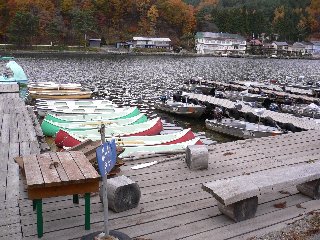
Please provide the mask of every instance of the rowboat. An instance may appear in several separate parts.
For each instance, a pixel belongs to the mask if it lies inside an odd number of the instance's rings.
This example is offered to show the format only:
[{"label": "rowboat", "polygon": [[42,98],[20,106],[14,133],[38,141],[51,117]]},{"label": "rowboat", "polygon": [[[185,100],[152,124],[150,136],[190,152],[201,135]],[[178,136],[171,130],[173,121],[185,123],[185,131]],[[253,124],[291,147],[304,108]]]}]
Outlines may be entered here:
[{"label": "rowboat", "polygon": [[129,147],[125,147],[125,150],[118,156],[121,158],[125,158],[144,155],[155,154],[164,154],[173,153],[184,152],[187,146],[194,145],[199,145],[203,144],[200,139],[200,138],[197,137],[188,141],[187,141],[174,144],[164,145],[144,146]]},{"label": "rowboat", "polygon": [[[146,122],[138,124],[133,125],[117,126],[107,127],[105,130],[105,136],[107,137],[118,136],[116,137],[135,136],[147,136],[156,135],[160,133],[163,129],[162,123],[160,118],[156,118]],[[100,136],[99,130],[97,127],[96,129],[84,130],[80,131],[76,130],[65,131],[60,129],[57,133],[55,138],[55,142],[58,147],[69,146],[73,146],[77,144],[70,143],[73,139],[69,137],[71,132],[71,135],[76,136],[83,138],[91,139],[92,136],[96,138]]]},{"label": "rowboat", "polygon": [[46,99],[86,99],[91,98],[92,92],[93,91],[89,91],[71,90],[72,91],[66,90],[51,90],[37,91],[29,90],[29,94],[32,99],[39,99],[37,98]]},{"label": "rowboat", "polygon": [[104,113],[98,114],[99,113],[91,114],[58,114],[60,113],[52,114],[47,114],[45,118],[52,121],[57,122],[75,122],[96,121],[103,121],[108,120],[125,119],[130,118],[136,116],[140,114],[140,110],[136,107],[130,107],[128,108],[124,108],[123,111],[115,112]]},{"label": "rowboat", "polygon": [[110,105],[108,105],[102,108],[97,108],[94,106],[77,106],[74,108],[70,108],[67,106],[61,106],[51,109],[47,107],[37,107],[37,111],[40,116],[44,116],[48,114],[49,113],[65,115],[82,114],[86,115],[91,114],[111,114],[120,113],[124,111],[130,107],[126,107],[120,108]]},{"label": "rowboat", "polygon": [[276,128],[260,124],[257,124],[244,121],[226,118],[224,118],[220,120],[215,119],[211,120],[205,120],[206,127],[211,130],[225,134],[244,139],[264,137],[273,136],[278,135],[283,133],[283,132]]},{"label": "rowboat", "polygon": [[15,59],[13,58],[15,57],[7,56],[0,56],[0,60],[6,61],[11,60]]},{"label": "rowboat", "polygon": [[84,100],[55,100],[41,99],[37,99],[36,105],[39,106],[66,106],[70,107],[77,106],[96,106],[113,105],[112,101],[108,100],[103,100],[105,99],[99,100],[92,99]]},{"label": "rowboat", "polygon": [[207,107],[191,103],[186,103],[170,101],[161,102],[156,102],[154,106],[156,109],[169,113],[177,115],[190,117],[195,118],[199,118],[205,112],[206,108]]},{"label": "rowboat", "polygon": [[56,90],[81,90],[82,86],[81,84],[71,83],[63,84],[52,82],[30,82],[27,86],[30,92],[31,91],[37,91]]},{"label": "rowboat", "polygon": [[128,107],[121,108],[117,108],[117,106],[113,104],[107,103],[108,104],[98,106],[94,105],[82,105],[84,106],[79,105],[67,106],[69,105],[55,106],[50,106],[37,105],[36,110],[37,108],[37,111],[40,116],[44,116],[48,113],[52,113],[71,114],[93,114],[97,113],[97,114],[113,112],[120,112],[124,110],[122,109],[127,109]]},{"label": "rowboat", "polygon": [[129,125],[143,123],[149,120],[148,119],[145,114],[140,114],[131,118],[115,120],[99,121],[77,122],[56,122],[49,120],[45,119],[42,121],[41,128],[43,132],[44,135],[50,137],[55,136],[56,133],[61,129],[69,131],[96,129],[98,127],[102,124],[108,125],[106,126],[108,127]]},{"label": "rowboat", "polygon": [[21,66],[14,61],[10,61],[6,64],[6,68],[10,69],[13,74],[11,77],[10,77],[6,75],[1,75],[0,78],[0,82],[10,82],[27,83],[28,80],[26,75],[24,72],[24,71]]},{"label": "rowboat", "polygon": [[[145,145],[143,146],[163,145],[174,144],[190,140],[196,138],[190,128],[183,130],[179,132],[167,134],[147,136],[140,136],[118,137],[115,138],[116,144],[123,147],[134,146],[140,146]],[[93,141],[97,141],[101,139],[101,137],[96,135],[97,136],[90,136],[80,137],[68,132],[68,141],[64,141],[64,147],[72,147],[77,145],[89,139]],[[106,141],[110,141],[112,138],[106,138]]]}]

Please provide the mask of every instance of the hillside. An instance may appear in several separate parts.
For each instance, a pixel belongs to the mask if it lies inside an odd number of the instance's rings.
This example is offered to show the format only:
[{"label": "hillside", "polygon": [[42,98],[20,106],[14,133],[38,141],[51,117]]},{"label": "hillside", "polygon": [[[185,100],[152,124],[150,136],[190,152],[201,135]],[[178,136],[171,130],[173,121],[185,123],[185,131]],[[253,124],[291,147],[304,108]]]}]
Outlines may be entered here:
[{"label": "hillside", "polygon": [[116,42],[130,40],[134,36],[170,37],[175,45],[180,45],[187,48],[192,48],[194,34],[198,31],[217,31],[233,33],[238,33],[246,37],[255,36],[267,36],[269,40],[277,39],[289,41],[306,40],[312,37],[319,37],[320,17],[320,0],[183,0],[129,0],[125,1],[117,0],[44,0],[38,1],[10,0],[0,2],[0,43],[15,43],[23,47],[33,44],[48,44],[52,42],[59,45],[84,45],[85,39],[92,38],[104,38],[109,45]]}]

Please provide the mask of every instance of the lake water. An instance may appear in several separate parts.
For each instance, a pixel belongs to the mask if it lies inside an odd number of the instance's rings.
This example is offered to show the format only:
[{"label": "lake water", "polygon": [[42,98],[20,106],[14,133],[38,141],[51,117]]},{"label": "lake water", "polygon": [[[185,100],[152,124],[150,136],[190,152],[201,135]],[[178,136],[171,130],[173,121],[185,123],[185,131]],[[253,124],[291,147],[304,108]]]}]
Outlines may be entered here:
[{"label": "lake water", "polygon": [[80,83],[89,89],[99,91],[99,97],[110,97],[116,104],[130,106],[137,106],[150,117],[160,116],[165,122],[166,131],[175,131],[179,128],[191,127],[194,132],[204,138],[224,142],[233,139],[205,130],[204,119],[195,121],[176,117],[156,111],[153,107],[154,101],[164,94],[170,95],[181,88],[184,81],[197,77],[201,77],[208,80],[226,81],[233,80],[267,81],[284,79],[288,76],[294,79],[303,76],[308,79],[317,79],[320,75],[320,61],[314,60],[256,59],[200,57],[160,56],[122,56],[82,55],[65,55],[47,54],[35,55],[27,55],[19,56],[15,59],[24,69],[30,81],[52,81],[62,83],[74,82]]}]

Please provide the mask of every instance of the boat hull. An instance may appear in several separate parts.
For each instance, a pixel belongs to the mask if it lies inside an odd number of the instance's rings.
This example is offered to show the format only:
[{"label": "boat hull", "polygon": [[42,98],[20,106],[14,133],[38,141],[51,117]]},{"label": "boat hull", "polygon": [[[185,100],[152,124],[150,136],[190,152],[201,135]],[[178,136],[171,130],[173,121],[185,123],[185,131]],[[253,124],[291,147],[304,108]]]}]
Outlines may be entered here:
[{"label": "boat hull", "polygon": [[58,114],[52,115],[54,114],[47,114],[45,119],[50,120],[56,122],[76,122],[97,121],[114,120],[121,119],[125,119],[129,118],[134,117],[140,114],[140,110],[136,107],[126,109],[122,112],[116,112],[100,114],[96,113],[97,114]]},{"label": "boat hull", "polygon": [[[159,134],[163,129],[163,126],[160,118],[157,118],[159,119],[149,121],[150,122],[152,121],[152,124],[143,123],[142,124],[138,124],[133,127],[132,128],[131,132],[129,131],[128,126],[123,126],[116,129],[117,134],[112,134],[113,130],[114,129],[105,129],[110,133],[106,133],[106,137],[110,137],[117,136],[115,137],[137,136],[150,136]],[[74,146],[78,144],[79,144],[79,140],[76,139],[72,137],[70,137],[71,135],[66,131],[60,129],[57,133],[55,139],[55,144],[59,147],[64,147],[62,146],[70,147]],[[85,139],[85,138],[90,139],[90,135],[93,135],[95,137],[100,136],[100,135],[97,128],[96,130],[93,134],[91,130],[87,131],[73,131],[75,132],[71,133],[76,135],[80,133],[79,137]],[[140,126],[144,124],[143,127]]]},{"label": "boat hull", "polygon": [[160,154],[177,153],[184,152],[187,146],[194,145],[201,145],[203,144],[200,139],[201,138],[195,138],[193,139],[185,142],[181,142],[176,144],[162,145],[147,146],[127,147],[125,149],[119,156],[121,158],[135,157],[135,156],[139,157],[140,156],[154,154]]},{"label": "boat hull", "polygon": [[[183,142],[188,141],[195,138],[195,136],[191,129],[186,129],[180,132],[162,135],[144,136],[134,136],[115,138],[117,146],[127,147],[130,146],[138,146],[145,145],[143,146],[164,145],[175,144]],[[65,141],[64,143],[64,147],[73,147],[79,144],[84,141],[89,140],[86,138],[78,138],[68,132],[66,132],[70,141]],[[92,137],[90,138],[93,142],[94,141],[100,140],[99,137],[94,138]],[[111,140],[107,138],[106,140]]]},{"label": "boat hull", "polygon": [[280,131],[268,131],[256,130],[248,129],[243,125],[231,125],[222,121],[223,122],[221,122],[214,120],[205,120],[206,128],[207,128],[216,132],[217,132],[235,137],[243,139],[247,139],[265,137],[273,136],[278,135],[283,133]]},{"label": "boat hull", "polygon": [[160,102],[162,103],[155,103],[154,107],[159,110],[169,113],[181,116],[189,117],[193,118],[197,118],[201,117],[204,113],[206,109],[204,106],[189,104],[182,103],[178,102],[170,103],[164,103]]},{"label": "boat hull", "polygon": [[57,132],[61,129],[69,131],[86,130],[92,129],[96,129],[99,125],[104,124],[109,127],[113,126],[128,125],[132,125],[147,122],[148,118],[143,114],[141,114],[134,117],[125,119],[115,120],[104,121],[84,122],[66,122],[62,123],[58,122],[55,122],[45,119],[42,121],[41,128],[45,136],[51,137],[55,136]]}]

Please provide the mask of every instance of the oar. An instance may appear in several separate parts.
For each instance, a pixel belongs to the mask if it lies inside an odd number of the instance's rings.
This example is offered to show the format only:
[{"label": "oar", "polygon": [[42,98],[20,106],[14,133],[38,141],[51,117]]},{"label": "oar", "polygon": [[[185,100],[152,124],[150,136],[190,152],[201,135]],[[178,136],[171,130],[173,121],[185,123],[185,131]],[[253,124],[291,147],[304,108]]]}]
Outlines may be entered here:
[{"label": "oar", "polygon": [[156,164],[161,163],[168,161],[175,160],[182,158],[182,157],[186,155],[184,154],[179,154],[181,155],[177,155],[173,157],[165,158],[161,160],[151,162],[147,163],[145,163],[133,166],[133,167],[130,168],[134,170],[140,169],[151,166]]}]

